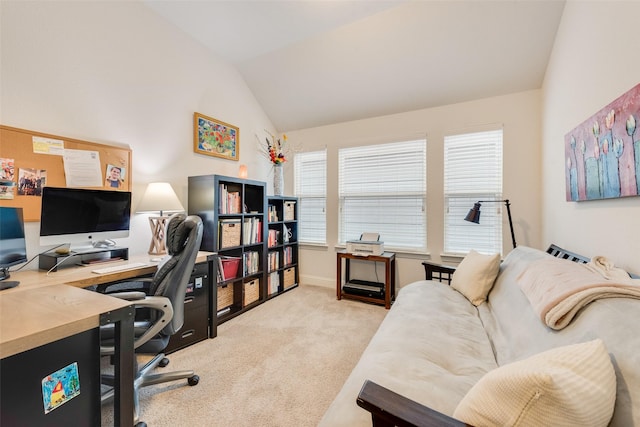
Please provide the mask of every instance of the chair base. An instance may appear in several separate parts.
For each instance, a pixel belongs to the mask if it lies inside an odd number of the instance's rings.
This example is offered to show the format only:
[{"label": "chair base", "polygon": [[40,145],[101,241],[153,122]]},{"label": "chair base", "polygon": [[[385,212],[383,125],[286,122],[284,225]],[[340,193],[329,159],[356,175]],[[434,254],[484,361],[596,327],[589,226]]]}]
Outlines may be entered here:
[{"label": "chair base", "polygon": [[[199,377],[191,370],[185,370],[154,374],[150,373],[159,366],[163,367],[167,365],[167,360],[164,354],[160,353],[154,357],[141,368],[137,372],[134,381],[134,424],[140,423],[139,390],[144,387],[157,384],[184,379],[188,379],[188,385],[193,386],[197,385],[199,381]],[[114,389],[110,388],[107,392],[102,393],[101,400],[102,404],[112,401],[114,397]],[[111,375],[101,375],[101,384],[113,387],[115,378]]]}]

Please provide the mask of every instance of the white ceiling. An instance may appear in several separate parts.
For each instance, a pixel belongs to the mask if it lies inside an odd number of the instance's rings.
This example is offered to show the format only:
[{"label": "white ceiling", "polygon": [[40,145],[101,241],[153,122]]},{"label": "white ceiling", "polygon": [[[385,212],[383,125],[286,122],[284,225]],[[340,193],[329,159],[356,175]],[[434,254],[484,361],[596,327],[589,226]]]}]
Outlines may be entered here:
[{"label": "white ceiling", "polygon": [[262,1],[143,0],[145,4],[206,46],[216,55],[233,64],[239,71],[278,131],[287,131],[370,117],[403,112],[540,88],[564,6],[564,0],[521,0],[323,1]]}]

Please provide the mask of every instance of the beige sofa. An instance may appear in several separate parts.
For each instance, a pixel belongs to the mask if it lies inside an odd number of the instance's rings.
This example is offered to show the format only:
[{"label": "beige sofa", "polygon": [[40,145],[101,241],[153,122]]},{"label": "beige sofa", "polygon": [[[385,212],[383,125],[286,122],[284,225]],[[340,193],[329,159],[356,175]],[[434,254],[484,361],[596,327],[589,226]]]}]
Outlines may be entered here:
[{"label": "beige sofa", "polygon": [[[499,267],[499,273],[488,295],[487,300],[476,307],[462,294],[446,284],[434,281],[420,281],[402,287],[394,304],[342,388],[320,422],[321,426],[364,426],[372,424],[372,413],[378,417],[379,425],[393,425],[404,419],[408,425],[464,425],[451,418],[469,399],[471,388],[485,385],[488,372],[500,372],[519,360],[526,363],[536,355],[552,349],[551,353],[575,347],[570,344],[597,342],[604,344],[606,364],[600,377],[591,379],[584,396],[571,391],[569,398],[579,396],[577,406],[567,410],[564,403],[551,411],[561,415],[572,410],[588,414],[592,421],[596,418],[612,426],[640,426],[640,300],[620,297],[598,299],[582,308],[567,326],[556,331],[544,323],[521,288],[522,274],[536,262],[552,257],[545,252],[526,247],[519,247],[508,255]],[[569,363],[577,363],[577,369],[585,369],[588,374],[599,369],[591,368],[590,362],[568,357]],[[611,395],[610,410],[606,408],[608,398],[603,398],[595,392]],[[594,384],[604,384],[613,377],[609,390]],[[514,408],[500,408],[498,403],[498,412],[508,412]],[[485,390],[479,393],[486,397],[494,394]],[[586,354],[581,347],[578,357]],[[514,372],[523,372],[519,366]],[[371,413],[357,405],[369,408]],[[477,423],[491,425],[490,421]],[[596,404],[589,403],[595,397]]]}]

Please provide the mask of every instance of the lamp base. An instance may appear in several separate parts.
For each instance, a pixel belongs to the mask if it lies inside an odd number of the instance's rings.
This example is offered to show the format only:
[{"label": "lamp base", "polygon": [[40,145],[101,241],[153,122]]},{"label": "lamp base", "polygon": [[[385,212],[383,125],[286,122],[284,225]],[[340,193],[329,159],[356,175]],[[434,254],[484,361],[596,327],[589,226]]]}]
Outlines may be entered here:
[{"label": "lamp base", "polygon": [[165,232],[168,221],[170,217],[166,216],[152,216],[148,218],[150,225],[152,233],[152,238],[148,253],[151,255],[163,255],[167,253],[165,238]]}]

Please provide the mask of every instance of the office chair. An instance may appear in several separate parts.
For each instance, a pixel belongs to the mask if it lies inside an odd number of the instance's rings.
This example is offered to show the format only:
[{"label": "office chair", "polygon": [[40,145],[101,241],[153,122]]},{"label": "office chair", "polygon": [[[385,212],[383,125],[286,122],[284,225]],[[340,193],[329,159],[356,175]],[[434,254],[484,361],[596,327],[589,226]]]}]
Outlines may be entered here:
[{"label": "office chair", "polygon": [[[187,285],[193,270],[196,258],[202,239],[203,225],[200,217],[194,215],[176,214],[169,219],[166,232],[166,239],[168,255],[150,280],[143,280],[115,283],[99,289],[112,296],[132,301],[135,307],[136,317],[134,324],[134,345],[135,353],[156,354],[151,360],[138,369],[135,354],[136,374],[134,381],[134,391],[135,423],[139,418],[139,390],[143,387],[164,382],[187,379],[190,386],[198,384],[199,378],[193,371],[180,371],[155,374],[150,373],[158,366],[163,367],[170,363],[162,352],[166,347],[170,337],[182,327],[184,320],[184,299]],[[101,355],[114,355],[113,328],[108,325],[101,328]],[[112,388],[102,395],[102,403],[113,399],[114,391]],[[102,375],[102,384],[113,386],[113,377],[108,375]],[[145,288],[146,292],[138,291]]]}]

